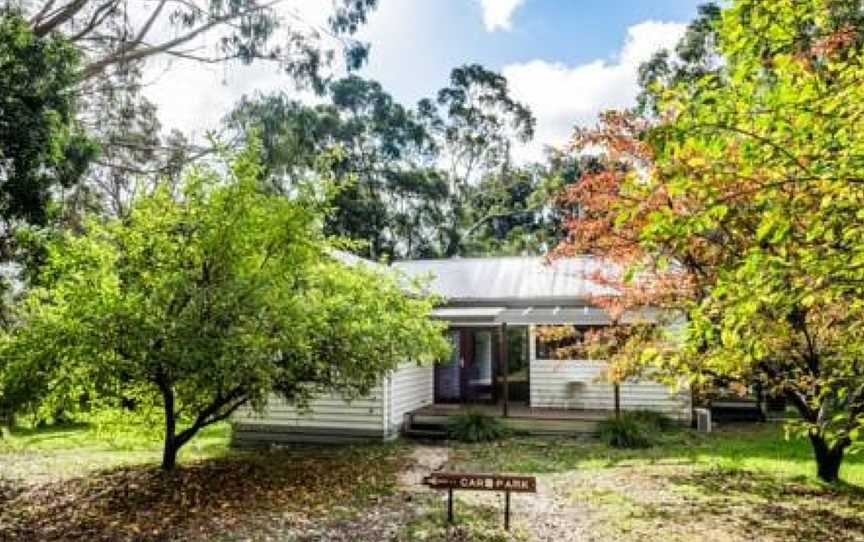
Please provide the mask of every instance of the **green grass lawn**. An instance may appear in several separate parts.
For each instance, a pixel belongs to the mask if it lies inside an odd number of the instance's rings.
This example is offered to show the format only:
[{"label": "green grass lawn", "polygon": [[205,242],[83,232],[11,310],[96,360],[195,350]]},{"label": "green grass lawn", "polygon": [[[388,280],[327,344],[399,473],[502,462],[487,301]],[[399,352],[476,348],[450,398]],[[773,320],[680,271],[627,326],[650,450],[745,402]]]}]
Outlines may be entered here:
[{"label": "green grass lawn", "polygon": [[[85,474],[90,471],[125,465],[156,463],[161,460],[162,444],[160,432],[136,419],[126,421],[118,420],[109,427],[103,420],[95,419],[91,421],[36,428],[20,427],[10,433],[6,432],[0,442],[0,477],[11,478],[41,480]],[[206,427],[180,451],[179,458],[181,462],[221,457],[229,452],[230,426],[227,422]]]},{"label": "green grass lawn", "polygon": [[529,539],[560,539],[577,532],[580,540],[643,542],[656,540],[685,542],[726,541],[864,541],[864,457],[848,456],[841,473],[844,483],[829,486],[818,481],[808,441],[786,440],[781,424],[728,426],[707,436],[687,430],[675,430],[657,435],[655,445],[647,449],[627,450],[611,449],[596,439],[516,437],[489,444],[454,444],[447,470],[458,472],[500,472],[536,474],[542,489],[525,504],[541,501],[537,508],[556,510],[548,520],[542,513],[521,524]]},{"label": "green grass lawn", "polygon": [[[455,446],[454,457],[467,466],[485,466],[495,471],[547,473],[580,469],[663,464],[695,464],[722,469],[742,469],[793,477],[815,478],[815,466],[809,442],[798,438],[787,440],[781,423],[731,425],[709,434],[700,434],[687,430],[673,431],[659,437],[656,445],[648,449],[624,450],[610,448],[594,438],[511,438],[493,444],[477,445],[460,444]],[[864,486],[864,454],[847,456],[841,471],[842,480],[853,485]]]}]

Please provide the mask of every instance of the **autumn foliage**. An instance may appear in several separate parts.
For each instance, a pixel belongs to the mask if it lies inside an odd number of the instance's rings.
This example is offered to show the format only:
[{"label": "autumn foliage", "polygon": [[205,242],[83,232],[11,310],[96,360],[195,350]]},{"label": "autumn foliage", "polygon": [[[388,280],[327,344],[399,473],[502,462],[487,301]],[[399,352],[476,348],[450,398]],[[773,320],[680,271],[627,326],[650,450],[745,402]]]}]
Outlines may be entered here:
[{"label": "autumn foliage", "polygon": [[723,63],[701,77],[659,84],[650,89],[660,113],[609,112],[594,129],[576,131],[573,153],[602,153],[605,170],[587,174],[561,196],[561,203],[580,210],[566,221],[568,235],[552,257],[589,253],[613,263],[616,271],[592,277],[618,290],[617,296],[592,300],[619,321],[648,307],[659,309],[660,323],[652,333],[631,325],[628,338],[598,337],[618,375],[645,373],[688,378],[692,384],[705,384],[720,380],[746,386],[755,384],[784,397],[798,410],[801,420],[793,428],[811,439],[822,479],[836,481],[844,452],[858,444],[864,419],[864,334],[861,326],[864,297],[864,176],[862,124],[864,109],[864,53],[861,24],[842,9],[843,2],[820,1],[807,3],[740,0],[725,9],[715,30]]}]

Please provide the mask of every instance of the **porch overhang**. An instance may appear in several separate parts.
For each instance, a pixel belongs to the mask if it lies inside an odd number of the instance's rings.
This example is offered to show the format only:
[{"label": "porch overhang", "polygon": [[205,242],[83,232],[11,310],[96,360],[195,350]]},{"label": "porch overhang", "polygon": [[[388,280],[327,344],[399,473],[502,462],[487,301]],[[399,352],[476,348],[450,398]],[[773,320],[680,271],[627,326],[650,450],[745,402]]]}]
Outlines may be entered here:
[{"label": "porch overhang", "polygon": [[[455,326],[469,325],[497,327],[503,324],[514,326],[545,325],[565,325],[606,326],[614,323],[605,310],[596,306],[584,305],[551,305],[547,304],[533,305],[514,306],[479,306],[473,305],[440,307],[433,310],[432,317],[446,321]],[[628,310],[617,323],[625,324],[643,322],[653,322],[658,320],[660,311],[652,308]]]},{"label": "porch overhang", "polygon": [[507,310],[506,307],[440,307],[432,311],[432,317],[438,319],[445,320],[453,325],[494,325],[498,323],[497,319],[500,314]]},{"label": "porch overhang", "polygon": [[607,313],[599,308],[587,306],[578,307],[552,306],[528,306],[524,307],[509,308],[499,313],[496,317],[495,323],[513,325],[563,325],[567,324],[580,325],[610,325],[611,321]]}]

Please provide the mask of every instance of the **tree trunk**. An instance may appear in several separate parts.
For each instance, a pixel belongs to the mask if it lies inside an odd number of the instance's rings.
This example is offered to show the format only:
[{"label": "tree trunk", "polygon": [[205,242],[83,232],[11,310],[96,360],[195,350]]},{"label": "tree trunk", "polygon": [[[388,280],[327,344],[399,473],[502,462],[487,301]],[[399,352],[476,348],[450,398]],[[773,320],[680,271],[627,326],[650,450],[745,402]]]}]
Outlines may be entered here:
[{"label": "tree trunk", "polygon": [[169,471],[174,469],[176,465],[176,459],[179,448],[175,443],[173,437],[169,437],[166,435],[163,451],[163,456],[161,466],[163,470]]},{"label": "tree trunk", "polygon": [[165,429],[163,453],[163,457],[161,467],[164,470],[172,470],[176,465],[176,457],[178,452],[179,446],[176,440],[176,417],[173,391],[169,385],[160,386],[163,397],[163,402],[165,417]]},{"label": "tree trunk", "polygon": [[843,441],[838,442],[832,447],[828,445],[823,436],[811,432],[809,436],[814,452],[817,464],[817,472],[820,479],[828,483],[834,483],[839,481],[839,471],[843,458],[846,445]]}]

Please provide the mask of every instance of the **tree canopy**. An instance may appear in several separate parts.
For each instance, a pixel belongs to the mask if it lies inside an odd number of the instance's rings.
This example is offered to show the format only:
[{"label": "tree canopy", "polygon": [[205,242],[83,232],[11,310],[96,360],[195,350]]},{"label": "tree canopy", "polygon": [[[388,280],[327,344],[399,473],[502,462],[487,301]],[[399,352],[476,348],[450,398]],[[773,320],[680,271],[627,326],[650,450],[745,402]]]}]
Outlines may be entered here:
[{"label": "tree canopy", "polygon": [[330,150],[339,149],[339,159],[331,164],[341,188],[333,201],[333,209],[325,221],[325,232],[366,242],[360,253],[369,258],[416,256],[433,252],[429,235],[444,218],[442,206],[448,193],[447,181],[436,167],[437,146],[414,112],[395,101],[377,82],[351,76],[332,83],[329,88],[330,104],[309,107],[280,94],[243,99],[228,118],[229,125],[239,133],[255,128],[261,131],[265,151],[264,159],[274,187],[285,193],[315,170],[317,157]]},{"label": "tree canopy", "polygon": [[85,181],[66,193],[67,213],[79,215],[89,208],[111,213],[126,212],[130,198],[156,177],[176,174],[178,159],[187,160],[211,154],[214,149],[205,142],[189,142],[180,133],[163,134],[155,106],[142,92],[142,80],[146,63],[163,58],[178,61],[164,64],[171,70],[188,63],[242,65],[257,62],[272,64],[276,70],[285,74],[287,84],[323,92],[335,66],[354,69],[362,65],[368,54],[368,46],[354,37],[376,5],[376,0],[340,0],[328,3],[320,15],[320,24],[281,1],[223,0],[130,2],[123,0],[6,0],[0,10],[0,17],[18,16],[35,44],[64,43],[74,57],[58,59],[56,83],[62,81],[64,99],[78,97],[73,115],[103,149],[97,160],[92,153],[67,162],[83,171]]},{"label": "tree canopy", "polygon": [[46,224],[53,189],[71,187],[81,178],[96,151],[96,146],[81,129],[76,117],[77,97],[70,90],[77,80],[78,52],[61,36],[53,35],[43,40],[38,39],[19,14],[9,13],[0,16],[0,159],[0,217],[3,221],[4,255],[8,257],[8,244],[15,222]]},{"label": "tree canopy", "polygon": [[164,187],[136,200],[127,218],[86,221],[83,234],[68,233],[50,244],[38,287],[31,289],[15,315],[16,324],[3,341],[7,401],[77,401],[103,397],[160,404],[164,410],[165,434],[164,468],[173,468],[178,450],[203,427],[224,419],[244,404],[260,409],[273,392],[300,404],[316,390],[338,390],[349,396],[368,392],[385,373],[405,361],[428,362],[446,353],[447,346],[439,325],[427,318],[433,303],[396,276],[365,266],[349,267],[334,257],[332,245],[320,230],[325,204],[318,190],[307,190],[288,197],[260,191],[262,171],[257,158],[258,147],[254,144],[232,159],[225,174],[199,168],[188,175],[175,195]]},{"label": "tree canopy", "polygon": [[[314,169],[316,157],[326,149],[342,149],[334,170],[345,185],[334,200],[334,208],[325,225],[326,232],[364,241],[360,254],[375,259],[453,255],[476,251],[528,249],[533,235],[543,229],[540,209],[548,209],[547,198],[537,196],[550,173],[538,167],[521,168],[511,163],[511,146],[531,139],[535,120],[528,108],[511,97],[505,78],[479,65],[465,65],[452,70],[450,84],[439,91],[436,100],[424,99],[414,109],[398,103],[377,82],[351,76],[333,82],[327,87],[330,104],[306,106],[282,94],[244,98],[226,120],[238,134],[254,127],[261,131],[265,149],[265,161],[277,189],[284,192]],[[512,243],[498,242],[512,233]]]},{"label": "tree canopy", "polygon": [[623,272],[606,278],[622,295],[599,301],[616,313],[650,305],[664,308],[679,319],[684,349],[673,348],[672,338],[661,333],[639,334],[633,338],[641,354],[616,358],[622,372],[645,370],[689,376],[694,383],[720,378],[746,385],[757,383],[788,398],[802,416],[797,428],[812,441],[820,478],[836,481],[845,450],[860,440],[864,414],[864,366],[861,362],[862,248],[860,136],[862,53],[858,32],[836,11],[841,2],[768,2],[738,0],[719,14],[716,29],[723,61],[716,70],[655,85],[656,114],[608,113],[597,128],[576,134],[579,148],[603,148],[608,162],[629,166],[585,176],[569,190],[569,200],[582,210],[568,221],[569,236],[558,253],[589,252],[618,262]]},{"label": "tree canopy", "polygon": [[[324,43],[321,34],[299,22],[302,18],[296,13],[284,14],[277,2],[260,2],[256,0],[208,0],[189,2],[161,0],[133,5],[120,0],[43,0],[37,2],[12,0],[8,6],[25,12],[32,32],[37,38],[47,38],[58,33],[74,44],[86,47],[88,53],[79,73],[80,79],[85,80],[103,75],[108,69],[120,68],[159,55],[168,55],[209,63],[237,60],[246,63],[261,60],[278,62],[284,70],[296,76],[308,77],[316,85],[322,85],[320,69],[335,58],[337,45],[344,53],[346,63],[351,67],[357,67],[366,58],[367,46],[351,37],[366,20],[368,12],[376,7],[376,0],[340,0],[334,3],[327,25],[330,31],[341,38],[329,47]],[[190,51],[188,46],[206,34],[216,35],[215,47],[202,51]],[[285,41],[277,38],[284,31]]]}]

